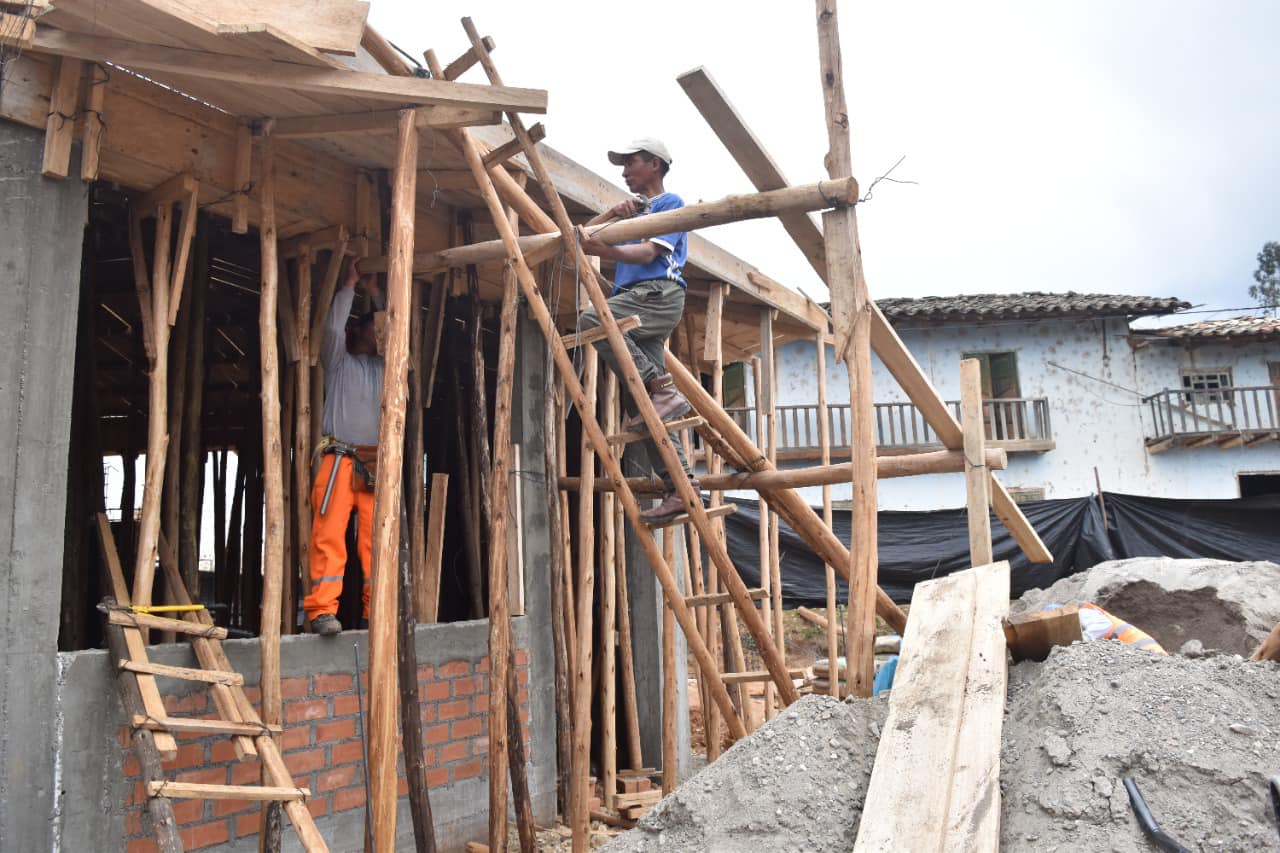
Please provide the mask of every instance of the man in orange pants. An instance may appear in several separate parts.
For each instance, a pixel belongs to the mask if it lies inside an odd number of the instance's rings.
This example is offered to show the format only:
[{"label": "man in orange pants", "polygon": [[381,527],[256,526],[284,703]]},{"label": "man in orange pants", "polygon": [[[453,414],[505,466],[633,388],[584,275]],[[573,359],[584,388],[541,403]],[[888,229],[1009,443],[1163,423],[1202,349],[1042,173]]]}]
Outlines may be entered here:
[{"label": "man in orange pants", "polygon": [[303,603],[313,633],[330,637],[343,631],[336,616],[347,561],[346,532],[352,510],[357,514],[357,541],[364,578],[362,620],[368,622],[374,497],[371,471],[376,458],[384,362],[378,353],[372,312],[357,318],[350,317],[357,282],[363,283],[377,304],[381,295],[372,276],[361,279],[352,260],[325,321],[320,357],[324,370],[323,440],[317,451],[323,456],[312,489],[313,526],[309,556],[312,590]]}]

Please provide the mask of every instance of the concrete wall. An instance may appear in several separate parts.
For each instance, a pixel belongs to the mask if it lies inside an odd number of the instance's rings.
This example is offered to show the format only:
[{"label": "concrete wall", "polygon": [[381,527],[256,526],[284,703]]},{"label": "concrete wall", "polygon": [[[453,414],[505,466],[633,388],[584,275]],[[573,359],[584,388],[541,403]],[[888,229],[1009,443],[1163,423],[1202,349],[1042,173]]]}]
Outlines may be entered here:
[{"label": "concrete wall", "polygon": [[[64,678],[56,654],[60,607],[68,449],[81,250],[87,208],[85,188],[77,178],[58,181],[41,177],[44,133],[0,120],[0,322],[4,353],[0,362],[0,435],[6,437],[0,459],[0,770],[0,846],[9,851],[57,850],[56,830],[60,822],[62,771],[50,746],[66,731],[54,698]],[[71,174],[79,174],[78,158],[72,157]]]},{"label": "concrete wall", "polygon": [[[1044,453],[1010,453],[1008,470],[998,475],[1008,487],[1044,488],[1046,498],[1078,497],[1096,492],[1093,468],[1097,465],[1104,490],[1173,498],[1236,498],[1235,474],[1241,470],[1280,470],[1280,443],[1224,451],[1214,446],[1150,455],[1144,444],[1150,427],[1141,398],[1166,387],[1177,387],[1179,365],[1235,366],[1235,385],[1268,385],[1265,361],[1280,360],[1277,344],[1216,345],[1187,351],[1177,347],[1155,346],[1135,351],[1129,346],[1127,322],[1117,318],[1016,321],[899,329],[899,334],[944,399],[959,400],[959,363],[962,353],[974,351],[1015,351],[1022,397],[1048,397],[1055,449]],[[881,509],[918,510],[963,506],[965,491],[962,474],[880,481]],[[777,349],[777,404],[813,403],[816,399],[816,353],[813,343],[796,340]],[[876,402],[907,401],[906,395],[877,358],[872,357]],[[832,404],[849,402],[847,370],[829,354],[827,362],[828,398]],[[834,500],[849,500],[850,488],[842,485],[832,487]],[[811,504],[820,504],[820,489],[803,490]]]}]

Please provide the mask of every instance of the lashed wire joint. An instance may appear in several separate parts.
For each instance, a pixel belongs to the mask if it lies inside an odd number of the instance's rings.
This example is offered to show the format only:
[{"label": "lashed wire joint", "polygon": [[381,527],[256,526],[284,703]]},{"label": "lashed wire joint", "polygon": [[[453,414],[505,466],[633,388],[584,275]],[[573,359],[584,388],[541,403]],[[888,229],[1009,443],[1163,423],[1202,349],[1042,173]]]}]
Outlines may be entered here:
[{"label": "lashed wire joint", "polygon": [[902,179],[891,178],[890,176],[905,159],[906,155],[902,155],[892,167],[873,181],[866,191],[854,204],[859,204],[863,202],[868,201],[872,198],[872,194],[877,184],[886,180],[894,183],[919,185],[917,181]]}]

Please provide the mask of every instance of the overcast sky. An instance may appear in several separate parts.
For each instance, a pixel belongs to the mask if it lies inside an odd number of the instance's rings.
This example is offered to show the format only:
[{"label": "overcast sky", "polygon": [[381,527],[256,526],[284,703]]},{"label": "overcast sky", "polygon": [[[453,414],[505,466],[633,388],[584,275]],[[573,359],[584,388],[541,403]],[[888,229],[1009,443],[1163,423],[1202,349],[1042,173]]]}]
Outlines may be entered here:
[{"label": "overcast sky", "polygon": [[[1256,254],[1266,240],[1280,240],[1280,66],[1274,40],[1280,29],[1280,2],[1078,0],[1068,2],[846,3],[840,5],[846,91],[851,116],[854,172],[863,188],[905,156],[892,176],[918,184],[881,183],[858,211],[865,266],[873,298],[1039,290],[1172,295],[1212,309],[1246,306]],[[415,56],[433,46],[446,64],[468,47],[458,17],[467,12],[498,45],[495,57],[506,84],[548,89],[547,144],[620,183],[603,152],[632,138],[650,135],[666,140],[675,161],[666,186],[692,203],[752,189],[675,81],[678,74],[704,65],[794,184],[824,179],[825,130],[812,2],[739,3],[653,0],[643,5],[570,0],[454,3],[374,0],[370,22]],[[789,286],[824,300],[826,291],[775,221],[712,228],[709,237]],[[462,79],[483,82],[478,68]]]}]

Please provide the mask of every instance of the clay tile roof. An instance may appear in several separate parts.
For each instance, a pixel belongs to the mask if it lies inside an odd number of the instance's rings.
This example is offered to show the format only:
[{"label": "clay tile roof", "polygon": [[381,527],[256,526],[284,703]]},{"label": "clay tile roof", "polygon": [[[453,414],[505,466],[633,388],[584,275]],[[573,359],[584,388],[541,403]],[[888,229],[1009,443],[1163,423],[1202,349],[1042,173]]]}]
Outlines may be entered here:
[{"label": "clay tile roof", "polygon": [[1166,338],[1185,339],[1280,337],[1280,317],[1245,316],[1241,317],[1217,319],[1188,324],[1149,330],[1151,334]]},{"label": "clay tile roof", "polygon": [[1131,316],[1162,315],[1189,308],[1190,304],[1177,298],[1124,295],[1026,292],[1011,294],[974,294],[937,297],[877,299],[877,304],[891,321],[920,320],[931,322],[1024,319],[1126,315]]}]

